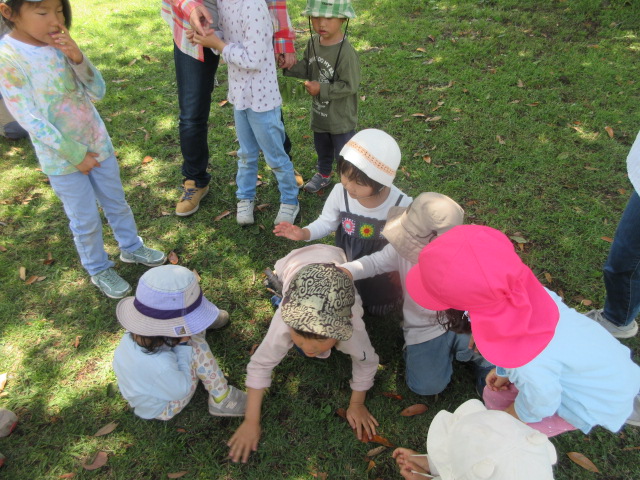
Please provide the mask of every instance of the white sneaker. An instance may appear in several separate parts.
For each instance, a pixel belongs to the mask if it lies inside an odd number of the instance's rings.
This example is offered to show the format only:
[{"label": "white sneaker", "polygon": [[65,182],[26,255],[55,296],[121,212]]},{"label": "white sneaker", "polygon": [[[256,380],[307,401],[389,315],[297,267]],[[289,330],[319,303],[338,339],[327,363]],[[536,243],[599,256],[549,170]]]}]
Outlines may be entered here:
[{"label": "white sneaker", "polygon": [[287,222],[293,225],[300,210],[299,205],[285,204],[281,203],[276,219],[275,217],[274,225],[278,225],[282,222]]},{"label": "white sneaker", "polygon": [[237,216],[236,214],[237,223],[242,226],[254,224],[254,218],[253,214],[254,208],[254,201],[245,199],[241,200],[237,203]]},{"label": "white sneaker", "polygon": [[626,326],[619,326],[613,323],[604,316],[603,309],[594,309],[587,313],[586,316],[600,324],[602,326],[615,337],[621,339],[634,337],[638,331],[638,323],[634,320]]}]

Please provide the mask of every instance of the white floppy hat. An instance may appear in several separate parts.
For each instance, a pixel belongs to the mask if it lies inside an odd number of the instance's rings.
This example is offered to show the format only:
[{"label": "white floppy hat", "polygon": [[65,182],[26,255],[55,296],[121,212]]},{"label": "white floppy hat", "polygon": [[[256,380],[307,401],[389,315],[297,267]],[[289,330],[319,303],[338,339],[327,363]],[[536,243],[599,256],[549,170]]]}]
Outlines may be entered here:
[{"label": "white floppy hat", "polygon": [[363,172],[370,178],[385,186],[390,187],[393,183],[401,158],[401,151],[396,141],[388,134],[382,130],[374,129],[365,129],[355,134],[341,150],[340,155]]},{"label": "white floppy hat", "polygon": [[184,267],[176,265],[165,265],[149,269],[140,279],[136,291],[136,295],[124,298],[117,305],[116,314],[119,322],[127,330],[138,335],[176,337],[190,336],[204,331],[218,318],[219,310],[216,306],[205,298],[193,272]]},{"label": "white floppy hat", "polygon": [[428,429],[427,450],[430,464],[434,466],[442,480],[553,480],[552,466],[558,460],[554,446],[544,434],[532,428],[502,410],[487,410],[480,400],[473,399],[464,403],[452,413],[443,410],[437,413]]}]

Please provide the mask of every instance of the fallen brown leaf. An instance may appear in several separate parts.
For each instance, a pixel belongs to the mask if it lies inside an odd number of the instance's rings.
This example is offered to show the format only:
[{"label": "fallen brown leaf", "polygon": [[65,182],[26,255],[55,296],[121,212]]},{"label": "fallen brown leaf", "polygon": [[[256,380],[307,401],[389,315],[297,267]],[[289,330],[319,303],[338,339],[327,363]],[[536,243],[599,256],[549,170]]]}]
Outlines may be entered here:
[{"label": "fallen brown leaf", "polygon": [[602,239],[600,240],[603,240],[607,242],[611,243],[613,242],[613,238],[605,236],[604,236],[600,238]]},{"label": "fallen brown leaf", "polygon": [[411,114],[411,116],[416,117],[423,117],[427,116],[423,113],[413,113],[415,114]]},{"label": "fallen brown leaf", "polygon": [[338,408],[335,413],[342,418],[346,420],[346,410],[343,408]]},{"label": "fallen brown leaf", "polygon": [[416,48],[416,52],[417,51],[421,52],[426,53],[426,49],[421,47],[417,47],[419,48]]},{"label": "fallen brown leaf", "polygon": [[257,210],[263,212],[263,211],[271,206],[270,204],[264,203],[266,204],[261,204],[255,207]]},{"label": "fallen brown leaf", "polygon": [[608,126],[607,126],[604,128],[607,133],[608,134],[610,138],[614,138],[614,132],[612,128]]},{"label": "fallen brown leaf", "polygon": [[214,218],[214,221],[218,221],[227,216],[232,212],[230,210],[226,210]]},{"label": "fallen brown leaf", "polygon": [[176,428],[176,431],[180,433],[186,433],[187,431],[186,429],[182,428]]},{"label": "fallen brown leaf", "polygon": [[7,252],[7,248],[2,245],[0,245],[0,252]]},{"label": "fallen brown leaf", "polygon": [[153,160],[154,159],[150,156],[148,155],[144,157],[142,161],[142,164],[146,164],[152,162]]},{"label": "fallen brown leaf", "polygon": [[19,268],[19,276],[22,281],[25,281],[26,279],[26,268],[22,266],[20,267]]},{"label": "fallen brown leaf", "polygon": [[517,83],[517,87],[520,88],[524,88],[524,84],[522,80],[520,79],[518,79]]},{"label": "fallen brown leaf", "polygon": [[38,280],[38,276],[34,275],[32,276],[30,276],[28,280],[24,283],[27,285],[33,284],[34,283]]},{"label": "fallen brown leaf", "polygon": [[114,431],[118,424],[117,422],[111,422],[99,429],[94,435],[94,437],[97,437],[106,435]]},{"label": "fallen brown leaf", "polygon": [[431,157],[427,155],[425,155],[424,157],[423,155],[423,160],[428,164],[432,163],[431,162]]},{"label": "fallen brown leaf", "polygon": [[106,452],[100,451],[95,457],[91,464],[86,463],[81,466],[87,470],[95,470],[107,464],[108,456]]},{"label": "fallen brown leaf", "polygon": [[47,259],[43,261],[43,264],[46,265],[50,265],[54,263],[55,261],[52,256],[51,252],[48,252],[47,257]]},{"label": "fallen brown leaf", "polygon": [[235,150],[227,152],[227,155],[235,157],[236,155],[237,157],[237,152],[238,151]]},{"label": "fallen brown leaf", "polygon": [[179,258],[177,254],[173,251],[171,251],[168,256],[168,260],[171,264],[175,264],[174,265],[179,263]]},{"label": "fallen brown leaf", "polygon": [[311,475],[315,478],[317,478],[321,480],[325,480],[328,478],[328,474],[324,472],[311,472]]},{"label": "fallen brown leaf", "polygon": [[79,347],[81,336],[76,336],[74,343],[74,347],[77,349]]},{"label": "fallen brown leaf", "polygon": [[504,145],[506,143],[504,139],[499,135],[496,135],[496,138],[499,143],[499,144]]},{"label": "fallen brown leaf", "polygon": [[391,398],[398,400],[402,400],[403,398],[402,396],[396,393],[390,392],[383,392],[382,395],[386,397]]},{"label": "fallen brown leaf", "polygon": [[568,452],[567,455],[573,462],[585,469],[592,472],[597,473],[601,473],[592,461],[582,454],[578,452]]},{"label": "fallen brown leaf", "polygon": [[369,460],[369,462],[366,471],[367,472],[371,471],[374,468],[376,464],[373,460]]},{"label": "fallen brown leaf", "polygon": [[218,106],[222,107],[228,103],[228,100],[223,100],[218,103]]},{"label": "fallen brown leaf", "polygon": [[626,451],[640,450],[640,446],[634,446],[632,447],[625,447],[621,450]]},{"label": "fallen brown leaf", "polygon": [[254,343],[249,352],[249,355],[252,356],[255,352],[259,345],[257,342],[255,345]]},{"label": "fallen brown leaf", "polygon": [[421,414],[427,411],[428,407],[424,404],[415,404],[406,408],[400,412],[400,415],[405,416],[413,416]]},{"label": "fallen brown leaf", "polygon": [[592,305],[593,302],[591,300],[587,299],[582,299],[580,303],[583,305],[588,306]]},{"label": "fallen brown leaf", "polygon": [[626,189],[622,188],[620,188],[617,190],[621,195],[625,195],[627,193]]},{"label": "fallen brown leaf", "polygon": [[[394,447],[395,445],[390,442],[390,441],[383,437],[378,435],[374,435],[370,441],[376,443],[378,443],[387,447]],[[367,436],[363,435],[363,438]]]},{"label": "fallen brown leaf", "polygon": [[544,275],[547,282],[548,283],[552,283],[553,279],[551,275],[547,272],[545,272]]},{"label": "fallen brown leaf", "polygon": [[167,474],[167,477],[171,479],[175,479],[180,478],[184,476],[189,472],[187,471],[178,471],[180,472],[171,473]]},{"label": "fallen brown leaf", "polygon": [[378,447],[377,447],[368,451],[367,454],[368,457],[372,457],[377,455],[381,453],[387,449],[387,447],[383,445]]},{"label": "fallen brown leaf", "polygon": [[75,475],[75,473],[65,473],[67,474],[63,474],[58,477],[60,479],[66,479],[73,478]]}]

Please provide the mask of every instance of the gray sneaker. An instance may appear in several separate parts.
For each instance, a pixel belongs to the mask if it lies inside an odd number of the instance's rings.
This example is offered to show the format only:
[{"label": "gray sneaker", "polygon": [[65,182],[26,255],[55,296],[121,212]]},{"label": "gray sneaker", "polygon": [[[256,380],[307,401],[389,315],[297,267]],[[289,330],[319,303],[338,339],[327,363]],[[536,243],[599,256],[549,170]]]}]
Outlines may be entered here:
[{"label": "gray sneaker", "polygon": [[161,265],[165,263],[167,257],[163,252],[149,248],[143,245],[131,253],[123,251],[121,251],[120,260],[126,263],[137,263],[152,267]]},{"label": "gray sneaker", "polygon": [[128,282],[127,282],[117,274],[113,268],[109,268],[95,275],[91,276],[92,283],[98,287],[107,297],[115,299],[120,299],[126,296],[131,291],[131,287]]},{"label": "gray sneaker", "polygon": [[274,221],[274,225],[278,225],[282,222],[287,222],[293,225],[300,210],[299,205],[285,204],[281,202],[278,214]]},{"label": "gray sneaker", "polygon": [[323,189],[331,185],[331,177],[324,177],[319,173],[315,173],[308,183],[304,186],[304,190],[310,193],[315,193],[322,189]]},{"label": "gray sneaker", "polygon": [[229,313],[225,310],[219,309],[219,314],[215,321],[206,329],[207,331],[214,330],[218,330],[224,327],[229,324],[230,317]]},{"label": "gray sneaker", "polygon": [[638,323],[634,320],[629,324],[625,326],[620,326],[616,325],[607,319],[603,314],[603,309],[594,309],[587,313],[586,316],[600,324],[610,333],[617,338],[630,338],[636,335],[638,331]]},{"label": "gray sneaker", "polygon": [[253,213],[254,209],[254,200],[242,199],[237,204],[237,210],[236,219],[238,224],[242,226],[254,224],[254,217]]},{"label": "gray sneaker", "polygon": [[237,417],[245,415],[247,394],[230,385],[229,387],[229,392],[225,398],[220,403],[216,403],[213,396],[209,395],[208,406],[209,404],[209,413],[214,416],[229,417]]}]

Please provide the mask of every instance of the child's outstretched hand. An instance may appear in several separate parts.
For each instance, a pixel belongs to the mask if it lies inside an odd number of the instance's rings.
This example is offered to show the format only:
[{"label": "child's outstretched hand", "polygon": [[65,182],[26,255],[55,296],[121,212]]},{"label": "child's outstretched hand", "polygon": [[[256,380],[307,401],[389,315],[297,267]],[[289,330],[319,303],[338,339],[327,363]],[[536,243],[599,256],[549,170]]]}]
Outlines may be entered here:
[{"label": "child's outstretched hand", "polygon": [[320,83],[316,81],[305,81],[304,84],[306,91],[312,96],[317,96],[320,92]]},{"label": "child's outstretched hand", "polygon": [[247,463],[250,453],[257,450],[259,441],[261,434],[261,429],[260,424],[255,422],[244,420],[243,422],[230,439],[226,445],[230,447],[229,456],[233,462],[243,461],[241,463]]},{"label": "child's outstretched hand", "polygon": [[86,175],[90,173],[92,169],[100,167],[100,163],[97,160],[98,154],[93,152],[87,152],[82,162],[76,165],[76,168],[81,172]]},{"label": "child's outstretched hand", "polygon": [[288,239],[297,241],[309,239],[308,235],[308,230],[299,227],[291,224],[287,222],[282,222],[275,226],[273,232],[276,236],[288,238]]},{"label": "child's outstretched hand", "polygon": [[80,64],[83,60],[83,55],[76,43],[72,38],[64,25],[58,23],[58,32],[51,35],[53,42],[53,47],[58,49],[75,64]]},{"label": "child's outstretched hand", "polygon": [[359,440],[362,440],[363,435],[367,435],[368,439],[372,439],[375,434],[376,436],[376,431],[375,427],[380,425],[363,403],[357,403],[351,402],[346,413],[346,417],[352,429],[356,430],[356,435]]},{"label": "child's outstretched hand", "polygon": [[507,390],[510,383],[509,378],[505,377],[498,376],[494,367],[487,375],[486,380],[486,385],[490,390],[495,391]]},{"label": "child's outstretched hand", "polygon": [[[404,448],[396,448],[391,456],[396,459],[396,463],[400,469],[400,474],[407,480],[416,480],[425,478],[426,477],[420,474],[429,472],[429,467],[427,457],[424,455],[419,455],[416,451]],[[413,473],[412,471],[418,472],[420,473]]]}]

